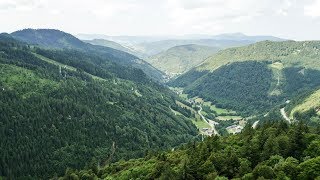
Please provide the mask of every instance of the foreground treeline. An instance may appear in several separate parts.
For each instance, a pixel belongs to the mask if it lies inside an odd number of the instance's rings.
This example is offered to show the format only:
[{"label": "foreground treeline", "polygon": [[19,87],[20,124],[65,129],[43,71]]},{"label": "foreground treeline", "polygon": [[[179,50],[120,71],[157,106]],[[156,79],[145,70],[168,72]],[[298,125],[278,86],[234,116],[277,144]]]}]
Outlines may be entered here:
[{"label": "foreground treeline", "polygon": [[67,170],[65,176],[60,179],[157,179],[253,179],[315,179],[320,177],[320,127],[312,128],[300,123],[290,126],[283,122],[265,124],[255,130],[249,127],[245,128],[241,134],[224,137],[213,137],[207,138],[202,142],[192,142],[173,151],[162,153],[151,153],[143,159],[138,159],[127,161],[122,161],[100,168],[94,167],[88,170],[75,171],[70,169]]}]

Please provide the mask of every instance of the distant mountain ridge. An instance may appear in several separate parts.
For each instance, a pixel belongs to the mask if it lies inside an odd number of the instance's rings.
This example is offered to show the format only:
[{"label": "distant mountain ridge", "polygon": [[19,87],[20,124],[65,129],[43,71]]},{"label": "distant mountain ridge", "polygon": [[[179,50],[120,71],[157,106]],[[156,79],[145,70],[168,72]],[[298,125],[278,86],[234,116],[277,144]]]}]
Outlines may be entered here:
[{"label": "distant mountain ridge", "polygon": [[76,35],[81,39],[91,40],[94,39],[104,39],[116,42],[121,44],[130,47],[136,51],[146,55],[144,56],[152,56],[159,53],[167,50],[171,48],[171,47],[183,45],[192,44],[207,46],[211,46],[215,47],[224,48],[234,47],[246,45],[265,40],[278,41],[284,41],[285,39],[280,38],[272,36],[248,36],[244,34],[240,33],[229,33],[231,34],[209,35],[194,35],[168,36],[116,36],[98,35],[82,34]]},{"label": "distant mountain ridge", "polygon": [[248,40],[256,42],[268,40],[271,41],[286,41],[287,39],[280,38],[273,36],[260,36],[262,35],[256,36],[249,36],[242,33],[226,33],[228,34],[223,34],[212,36],[212,39],[216,39],[233,40]]},{"label": "distant mountain ridge", "polygon": [[222,50],[208,58],[200,65],[183,74],[176,79],[168,83],[172,86],[183,87],[185,92],[193,96],[199,96],[213,102],[222,107],[225,107],[249,114],[253,112],[260,113],[284,102],[289,99],[293,98],[302,93],[317,90],[320,86],[320,41],[301,41],[303,42],[289,41],[276,42],[268,41],[263,41],[250,45]]},{"label": "distant mountain ridge", "polygon": [[152,42],[148,42],[135,45],[135,49],[144,53],[150,56],[154,55],[167,50],[171,48],[172,47],[190,44],[192,44],[204,46],[209,46],[223,49],[225,48],[241,46],[250,44],[254,43],[253,41],[243,40],[225,40],[205,39],[168,39],[170,40],[165,40]]},{"label": "distant mountain ridge", "polygon": [[227,33],[214,35],[204,34],[193,34],[179,35],[175,35],[149,36],[129,36],[131,35],[125,36],[112,36],[101,34],[77,34],[76,37],[83,40],[104,39],[105,39],[118,42],[129,42],[133,44],[137,44],[145,42],[152,42],[166,40],[185,40],[206,39],[234,39],[232,40],[241,39],[246,39],[248,40],[251,39],[268,40],[283,41],[288,39],[286,39],[273,36],[263,35],[254,35],[256,36],[247,35],[246,34],[237,32],[239,33]]},{"label": "distant mountain ridge", "polygon": [[190,44],[189,45],[185,45],[177,46],[171,48],[166,51],[160,53],[156,55],[150,57],[146,59],[150,64],[172,76],[174,76],[182,73],[198,65],[202,62],[204,61],[204,59],[212,55],[217,52],[220,48]]}]

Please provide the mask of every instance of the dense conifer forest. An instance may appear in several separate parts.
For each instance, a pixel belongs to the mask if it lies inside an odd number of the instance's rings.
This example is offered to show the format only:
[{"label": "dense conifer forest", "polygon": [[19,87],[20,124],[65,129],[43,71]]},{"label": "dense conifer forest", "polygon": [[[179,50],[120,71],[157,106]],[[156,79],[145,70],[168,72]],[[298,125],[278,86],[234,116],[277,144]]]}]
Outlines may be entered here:
[{"label": "dense conifer forest", "polygon": [[[220,52],[215,57],[219,62],[209,60],[202,65],[165,84],[160,83],[162,74],[147,63],[130,54],[109,48],[87,44],[69,34],[55,30],[34,30],[28,29],[9,34],[0,34],[0,179],[200,179],[320,179],[320,113],[319,99],[320,73],[317,62],[315,68],[310,68],[317,58],[318,42],[305,42],[296,44],[290,41],[276,44],[271,49],[272,42],[268,41],[245,47],[228,49]],[[244,128],[239,134],[229,134],[227,127],[241,123]],[[202,130],[217,129],[218,135],[207,136]],[[232,119],[217,119],[228,114]],[[269,53],[275,48],[279,48],[271,57]],[[259,55],[253,55],[256,49],[261,50]],[[292,53],[300,56],[292,59]],[[298,53],[297,48],[305,47]],[[296,64],[301,56],[301,64]],[[239,56],[243,59],[231,59]],[[254,122],[259,125],[253,127]]]},{"label": "dense conifer forest", "polygon": [[[188,72],[182,76],[168,83],[173,86],[184,87],[184,92],[190,95],[190,97],[199,96],[215,103],[219,107],[232,109],[236,110],[244,115],[257,114],[267,112],[275,106],[283,103],[289,99],[293,99],[304,93],[318,89],[320,85],[320,71],[312,69],[305,69],[301,67],[292,67],[284,68],[281,73],[281,79],[277,80],[278,77],[274,77],[273,69],[269,66],[273,63],[269,61],[262,62],[252,61],[248,61],[244,62],[237,62],[225,65],[212,72],[204,71],[200,72],[195,70]],[[271,94],[274,89],[278,90],[279,94]]]},{"label": "dense conifer forest", "polygon": [[308,127],[302,122],[291,125],[281,121],[274,123],[265,123],[260,125],[257,129],[252,129],[249,125],[240,134],[223,137],[215,136],[207,138],[202,142],[191,142],[176,149],[171,151],[156,153],[150,153],[144,158],[127,161],[120,161],[100,168],[94,167],[84,170],[76,171],[69,168],[61,179],[81,179],[92,178],[111,179],[115,178],[120,179],[209,179],[242,179],[246,180],[263,179],[315,179],[320,177],[320,153],[319,148],[320,144],[320,127]]},{"label": "dense conifer forest", "polygon": [[169,107],[175,105],[175,95],[168,89],[151,81],[141,70],[122,66],[87,53],[70,50],[45,50],[16,41],[8,35],[0,35],[0,135],[1,139],[0,144],[0,175],[12,179],[38,178],[45,179],[59,175],[63,175],[67,167],[80,169],[93,164],[103,165],[121,159],[127,159],[135,157],[142,157],[150,149],[158,150],[171,148],[195,138],[197,130],[190,121],[182,117],[177,117],[171,112]]}]

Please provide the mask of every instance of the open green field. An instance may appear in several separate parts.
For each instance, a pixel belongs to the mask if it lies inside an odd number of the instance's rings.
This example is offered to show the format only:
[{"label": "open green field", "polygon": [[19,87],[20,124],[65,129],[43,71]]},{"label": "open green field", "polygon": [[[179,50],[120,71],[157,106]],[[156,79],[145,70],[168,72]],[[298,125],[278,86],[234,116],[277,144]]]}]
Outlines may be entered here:
[{"label": "open green field", "polygon": [[188,99],[188,94],[185,94],[183,93],[179,95],[180,97],[186,100]]},{"label": "open green field", "polygon": [[240,116],[217,116],[219,117],[215,117],[219,120],[231,120],[231,119],[235,120],[239,120],[244,119]]},{"label": "open green field", "polygon": [[281,70],[285,67],[284,66],[281,62],[275,62],[271,64],[270,67],[276,69]]},{"label": "open green field", "polygon": [[[218,108],[210,102],[204,102],[203,105],[209,106],[212,111],[213,109],[216,113],[217,111],[218,117],[216,117],[216,119],[221,120],[239,120],[244,119],[240,116],[233,115],[237,112],[230,110],[226,109]],[[202,114],[206,116],[207,114],[207,112],[203,111],[202,110]],[[222,114],[226,114],[228,115],[223,115],[222,117]]]},{"label": "open green field", "polygon": [[[201,133],[201,129],[204,128],[211,128],[209,124],[202,120],[200,116],[197,111],[193,109],[193,108],[186,105],[178,101],[176,101],[176,104],[184,108],[191,110],[192,113],[195,114],[195,118],[192,118],[191,120],[194,125],[199,129],[199,133]],[[177,115],[182,115],[182,114],[178,112],[173,110],[174,109],[170,109]],[[203,110],[202,113],[205,113]]]},{"label": "open green field", "polygon": [[[204,106],[209,106],[211,110],[215,111],[218,115],[217,119],[220,120],[229,120],[233,119],[234,120],[240,120],[244,118],[240,116],[235,116],[236,112],[236,111],[216,107],[213,103],[209,101],[205,101],[201,98],[199,97],[194,97],[191,99],[194,99],[196,103],[199,103],[203,105]],[[198,114],[193,108],[186,105],[178,101],[176,101],[176,104],[184,108],[186,108],[192,111],[192,113],[194,113],[198,122],[195,120],[193,120],[195,125],[200,129],[200,128],[204,128],[201,125],[204,123],[205,126],[209,126],[210,127],[209,125],[201,120],[201,118]],[[171,88],[171,90],[177,91],[181,91],[183,89],[181,88]],[[202,113],[205,117],[208,113],[207,112],[203,110]],[[185,97],[187,97],[187,94],[184,94]],[[226,116],[221,116],[223,114]],[[200,125],[201,127],[199,127],[199,123]],[[180,95],[181,97],[181,94]]]},{"label": "open green field", "polygon": [[[42,60],[47,62],[61,67],[72,71],[76,71],[77,69],[71,66],[63,64],[48,58],[38,54],[34,53],[33,53],[35,56]],[[84,73],[90,76],[94,79],[99,80],[106,80],[102,78],[88,73],[86,72]]]},{"label": "open green field", "polygon": [[237,112],[230,110],[216,107],[213,103],[212,105],[212,102],[206,101],[208,102],[204,102],[203,105],[207,106],[211,106],[210,107],[213,111],[217,112],[218,116],[220,114],[234,114]]},{"label": "open green field", "polygon": [[[205,100],[201,98],[196,96],[196,97],[191,98],[197,103],[199,103],[205,106],[210,106],[210,107],[213,111],[217,112],[218,115],[225,114],[227,114],[231,115],[236,113],[235,111],[227,109],[219,108],[215,106],[212,102],[208,101],[203,101]],[[188,108],[189,109],[193,111],[194,111],[194,109],[188,106],[187,106],[180,102],[175,102],[182,107]],[[175,87],[176,88],[170,87],[170,89],[176,92],[182,92],[183,90],[183,88],[179,88]],[[183,94],[179,94],[180,97],[186,100],[188,99],[188,94],[181,93]],[[238,116],[236,117],[232,117],[238,119],[239,119]],[[204,114],[207,114],[205,113],[207,112],[203,111]],[[228,119],[228,116],[227,117]]]},{"label": "open green field", "polygon": [[76,68],[75,68],[71,66],[66,65],[53,60],[38,54],[34,53],[32,54],[34,55],[38,58],[42,60],[55,65],[60,66],[64,68],[72,71],[76,71]]},{"label": "open green field", "polygon": [[[203,102],[203,105],[211,107],[210,108],[210,109],[216,112],[217,112],[218,117],[216,117],[216,119],[221,120],[239,120],[244,119],[240,116],[235,116],[236,113],[237,112],[232,110],[220,108],[217,107],[209,101],[205,101],[207,102]],[[203,115],[206,115],[207,114],[204,110],[203,113]],[[224,116],[221,115],[224,114]]]},{"label": "open green field", "polygon": [[282,93],[280,85],[284,82],[285,79],[283,74],[282,70],[284,67],[284,65],[280,62],[275,62],[271,64],[270,63],[269,67],[272,71],[273,76],[269,93],[269,95],[274,96],[278,96]]},{"label": "open green field", "polygon": [[193,124],[195,124],[195,125],[199,130],[203,128],[211,128],[210,125],[202,120],[198,119],[199,120],[192,120]]},{"label": "open green field", "polygon": [[206,102],[201,98],[197,96],[191,99],[194,99],[196,103],[204,104],[202,103]]}]

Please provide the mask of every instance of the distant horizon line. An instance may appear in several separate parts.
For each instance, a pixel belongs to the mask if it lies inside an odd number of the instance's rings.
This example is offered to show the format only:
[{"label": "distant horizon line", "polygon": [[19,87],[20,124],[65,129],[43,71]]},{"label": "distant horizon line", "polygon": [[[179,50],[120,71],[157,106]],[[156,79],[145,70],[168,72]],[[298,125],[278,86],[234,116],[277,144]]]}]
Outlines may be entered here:
[{"label": "distant horizon line", "polygon": [[[191,33],[178,35],[176,34],[161,34],[149,35],[151,34],[146,35],[142,35],[136,34],[137,35],[129,34],[117,34],[97,33],[77,32],[72,32],[64,30],[62,30],[58,28],[22,28],[24,29],[19,29],[11,32],[9,31],[4,31],[0,32],[1,33],[6,33],[10,34],[14,32],[28,29],[37,30],[56,30],[71,34],[72,35],[79,38],[79,36],[95,36],[124,37],[135,37],[156,38],[182,38],[188,36],[192,37],[193,36],[203,36],[212,37],[224,35],[237,35],[249,37],[272,37],[284,40],[303,41],[319,41],[320,39],[308,39],[290,38],[269,34],[252,34],[240,32],[226,32],[214,34],[202,33]],[[201,37],[200,37],[202,39],[206,39]],[[100,39],[98,38],[93,38],[96,39]],[[197,40],[197,37],[193,37],[196,38]],[[104,38],[99,38],[102,39]]]},{"label": "distant horizon line", "polygon": [[25,27],[27,28],[19,29],[15,30],[11,32],[12,31],[3,31],[0,33],[6,33],[10,34],[14,32],[30,29],[33,30],[56,30],[64,32],[69,33],[76,36],[79,35],[101,35],[106,36],[123,37],[127,36],[128,37],[165,37],[170,36],[174,37],[193,36],[211,36],[230,35],[240,35],[253,37],[258,36],[266,36],[279,38],[283,39],[287,39],[281,37],[269,34],[258,34],[254,35],[241,32],[225,32],[212,34],[206,33],[190,33],[178,35],[179,34],[159,34],[151,35],[131,34],[119,34],[97,33],[77,32],[72,32],[64,30],[62,30],[58,28],[33,28]]}]

